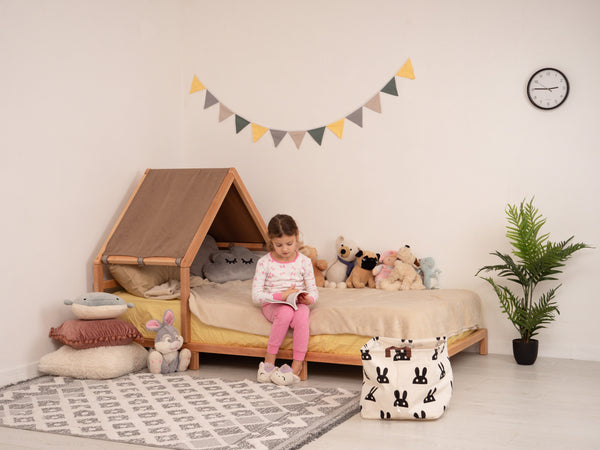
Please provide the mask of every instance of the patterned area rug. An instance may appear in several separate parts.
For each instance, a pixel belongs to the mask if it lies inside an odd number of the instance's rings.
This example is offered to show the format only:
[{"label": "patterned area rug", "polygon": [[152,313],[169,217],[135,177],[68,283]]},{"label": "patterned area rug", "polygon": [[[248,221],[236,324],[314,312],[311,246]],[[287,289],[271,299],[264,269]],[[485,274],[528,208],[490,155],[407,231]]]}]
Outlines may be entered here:
[{"label": "patterned area rug", "polygon": [[146,371],[108,380],[82,380],[62,377],[44,376],[0,389],[0,425],[9,427],[178,449],[287,449],[298,448],[318,437],[359,411],[359,393],[337,388],[304,387],[303,383],[290,387],[282,387],[272,384],[260,384],[250,380],[230,381],[217,378],[205,379],[183,374],[152,375]]}]

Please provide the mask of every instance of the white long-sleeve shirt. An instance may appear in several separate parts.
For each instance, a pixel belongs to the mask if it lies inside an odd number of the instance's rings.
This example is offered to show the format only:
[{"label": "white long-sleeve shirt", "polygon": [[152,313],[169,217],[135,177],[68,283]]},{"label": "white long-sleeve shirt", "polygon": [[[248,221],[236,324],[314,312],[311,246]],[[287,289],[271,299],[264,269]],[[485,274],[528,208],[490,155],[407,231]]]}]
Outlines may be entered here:
[{"label": "white long-sleeve shirt", "polygon": [[309,257],[297,252],[297,256],[293,261],[287,262],[282,262],[275,260],[271,252],[262,257],[258,260],[252,287],[252,299],[255,304],[261,305],[265,303],[265,299],[277,300],[281,300],[281,294],[295,284],[295,289],[307,291],[312,298],[316,301],[318,297],[318,290],[316,285],[312,263]]}]

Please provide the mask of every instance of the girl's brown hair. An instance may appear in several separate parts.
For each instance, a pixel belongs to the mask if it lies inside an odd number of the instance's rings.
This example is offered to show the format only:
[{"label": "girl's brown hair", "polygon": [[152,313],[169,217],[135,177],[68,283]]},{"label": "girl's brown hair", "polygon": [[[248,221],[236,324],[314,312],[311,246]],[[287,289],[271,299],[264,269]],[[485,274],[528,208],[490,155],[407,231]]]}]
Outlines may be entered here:
[{"label": "girl's brown hair", "polygon": [[[270,239],[277,238],[284,236],[295,236],[299,239],[299,230],[297,225],[295,221],[291,216],[284,214],[277,214],[269,221],[268,226],[268,235]],[[269,242],[269,247],[272,251],[272,244],[273,243]]]}]

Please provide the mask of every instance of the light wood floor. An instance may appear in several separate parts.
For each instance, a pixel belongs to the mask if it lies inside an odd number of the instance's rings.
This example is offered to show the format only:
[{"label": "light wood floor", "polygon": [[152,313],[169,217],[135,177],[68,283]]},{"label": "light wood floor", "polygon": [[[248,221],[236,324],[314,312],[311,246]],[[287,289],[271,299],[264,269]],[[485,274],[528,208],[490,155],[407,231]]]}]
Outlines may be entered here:
[{"label": "light wood floor", "polygon": [[[306,446],[306,450],[365,449],[528,449],[600,449],[600,363],[560,359],[540,359],[532,366],[518,366],[511,356],[493,355],[482,356],[475,353],[462,353],[451,358],[454,375],[454,393],[448,410],[440,420],[423,422],[409,421],[403,422],[362,420],[358,414]],[[156,447],[147,447],[9,429],[0,427],[0,449],[104,449],[131,450]],[[192,373],[205,377],[217,376],[234,379],[255,378],[257,359],[224,357],[211,355],[201,362],[200,370]],[[336,386],[359,390],[362,379],[361,368],[319,364],[312,364],[309,368],[309,380],[304,383],[322,386]]]}]

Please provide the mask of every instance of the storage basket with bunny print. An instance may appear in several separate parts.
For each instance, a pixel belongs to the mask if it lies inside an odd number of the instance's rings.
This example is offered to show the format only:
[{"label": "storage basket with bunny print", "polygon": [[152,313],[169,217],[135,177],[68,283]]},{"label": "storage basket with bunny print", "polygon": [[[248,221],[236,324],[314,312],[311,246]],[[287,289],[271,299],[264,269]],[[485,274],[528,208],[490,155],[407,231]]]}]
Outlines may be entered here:
[{"label": "storage basket with bunny print", "polygon": [[362,417],[368,419],[437,419],[444,413],[451,399],[453,378],[445,337],[416,340],[397,339],[381,337],[374,337],[361,348],[361,357],[363,365],[363,383],[360,404]]}]

